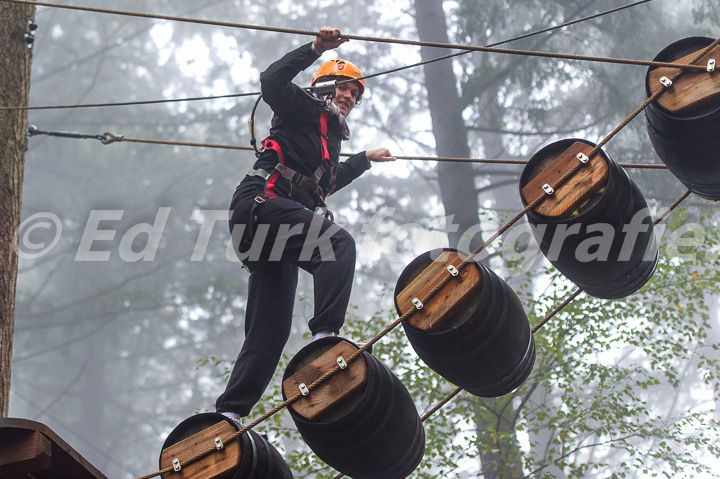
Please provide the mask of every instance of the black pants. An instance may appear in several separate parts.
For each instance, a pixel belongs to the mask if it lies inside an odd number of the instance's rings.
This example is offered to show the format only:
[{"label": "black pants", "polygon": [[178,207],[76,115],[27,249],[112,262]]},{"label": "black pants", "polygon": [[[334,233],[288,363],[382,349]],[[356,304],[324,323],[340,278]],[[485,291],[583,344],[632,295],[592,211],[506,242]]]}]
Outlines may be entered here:
[{"label": "black pants", "polygon": [[[312,274],[314,283],[314,316],[308,321],[312,334],[322,331],[338,332],[343,325],[352,287],[356,257],[355,244],[349,233],[332,222],[287,198],[273,197],[255,209],[258,221],[253,243],[249,251],[239,253],[251,270],[245,319],[245,340],[230,376],[225,392],[216,401],[217,412],[233,412],[245,417],[262,396],[273,375],[290,334],[299,267]],[[248,222],[254,199],[263,189],[257,185],[241,185],[236,192],[231,205],[230,225],[236,249],[241,235]]]}]

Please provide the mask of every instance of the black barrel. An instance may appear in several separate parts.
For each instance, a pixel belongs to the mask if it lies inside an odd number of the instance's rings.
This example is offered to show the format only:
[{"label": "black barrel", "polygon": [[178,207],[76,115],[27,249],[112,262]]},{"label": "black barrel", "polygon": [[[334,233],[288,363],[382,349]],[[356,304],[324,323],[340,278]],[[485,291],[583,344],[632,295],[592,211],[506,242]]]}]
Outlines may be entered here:
[{"label": "black barrel", "polygon": [[[429,367],[452,383],[479,397],[498,397],[510,392],[523,383],[532,370],[535,360],[535,344],[523,306],[514,291],[492,271],[476,261],[471,261],[464,268],[477,268],[481,281],[479,290],[455,311],[453,319],[444,327],[430,332],[416,328],[406,320],[403,325],[406,334],[414,350]],[[454,249],[446,248],[427,252],[414,259],[400,275],[395,290],[395,305],[400,315],[397,299],[401,292],[444,251],[458,252]]]},{"label": "black barrel", "polygon": [[[252,430],[248,430],[237,439],[240,443],[241,459],[237,468],[231,477],[233,479],[293,479],[293,475],[290,469],[277,449],[264,438]],[[236,431],[240,429],[239,424],[219,413],[202,413],[188,418],[179,424],[168,436],[163,446],[163,450],[220,422],[224,421],[230,424]]]},{"label": "black barrel", "polygon": [[[407,390],[397,377],[377,359],[366,351],[355,361],[364,361],[367,369],[367,382],[357,393],[330,414],[313,421],[308,420],[293,410],[292,405],[288,408],[298,430],[308,445],[321,460],[342,473],[355,479],[399,479],[407,477],[416,468],[423,456],[425,444],[425,433],[413,401]],[[341,341],[350,342],[338,337],[327,337],[311,343],[298,352],[288,364],[283,380],[287,379],[309,362],[321,355]]]},{"label": "black barrel", "polygon": [[[658,260],[658,249],[650,216],[646,202],[640,190],[623,169],[602,150],[591,161],[604,160],[608,166],[608,175],[605,187],[590,198],[571,217],[563,218],[546,216],[531,210],[526,214],[542,252],[557,269],[580,288],[589,294],[599,298],[610,299],[625,297],[637,291],[652,277]],[[542,163],[566,150],[575,142],[581,142],[594,147],[594,143],[579,139],[565,139],[547,145],[532,157],[521,174],[520,190],[542,170]],[[523,204],[527,206],[527,200],[521,195]]]},{"label": "black barrel", "polygon": [[[720,97],[716,96],[705,104],[693,111],[682,113],[671,113],[656,102],[651,103],[645,110],[647,127],[652,144],[659,158],[678,179],[693,193],[700,197],[715,201],[720,200]],[[704,48],[715,40],[705,37],[693,37],[680,40],[665,48],[655,57],[656,61],[671,62]],[[649,81],[651,67],[647,72],[645,85],[647,97],[651,96]]]}]

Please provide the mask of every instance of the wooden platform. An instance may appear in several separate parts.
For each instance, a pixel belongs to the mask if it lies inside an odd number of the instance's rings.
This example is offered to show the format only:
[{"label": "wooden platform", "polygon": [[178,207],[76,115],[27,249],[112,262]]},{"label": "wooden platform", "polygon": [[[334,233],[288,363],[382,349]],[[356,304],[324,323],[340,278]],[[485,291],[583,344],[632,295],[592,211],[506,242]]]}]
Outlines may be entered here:
[{"label": "wooden platform", "polygon": [[[361,357],[347,365],[346,369],[339,371],[311,392],[294,403],[290,407],[298,414],[311,421],[318,420],[337,409],[343,407],[347,400],[363,387],[367,380],[367,368],[365,362]],[[286,397],[295,396],[300,390],[300,384],[309,386],[320,377],[338,365],[338,357],[348,358],[358,349],[355,345],[343,340],[316,358],[283,381],[283,389]]]},{"label": "wooden platform", "polygon": [[10,418],[0,418],[0,478],[5,479],[108,479],[94,467],[47,426],[33,420]]},{"label": "wooden platform", "polygon": [[[451,280],[407,320],[409,324],[423,331],[431,331],[441,329],[452,321],[457,311],[465,305],[471,297],[477,294],[481,286],[481,279],[477,268],[470,264],[459,270],[459,274]],[[413,303],[413,299],[417,298],[422,300],[446,277],[451,275],[447,268],[450,264],[456,268],[466,258],[455,252],[445,251],[416,276],[401,292],[396,299],[399,311],[403,315],[416,307]]]},{"label": "wooden platform", "polygon": [[[720,100],[720,46],[716,46],[700,60],[695,64],[700,65],[707,65],[709,59],[716,59],[716,70],[712,73],[706,72],[686,71],[673,84],[656,102],[671,113],[682,114],[689,113],[715,100]],[[648,78],[650,91],[654,94],[658,90],[666,88],[660,83],[660,78],[664,76],[670,78],[676,75],[678,70],[666,66],[650,71]],[[674,63],[688,64],[704,49],[701,49],[675,61]]]},{"label": "wooden platform", "polygon": [[[606,186],[609,172],[608,166],[603,156],[597,153],[586,164],[562,185],[550,196],[534,208],[537,213],[547,216],[559,218],[566,218],[571,216],[590,198]],[[545,195],[543,184],[553,185],[579,162],[577,155],[582,153],[586,156],[593,150],[594,146],[581,142],[575,142],[569,148],[562,152],[555,158],[548,158],[540,162],[536,169],[540,170],[522,189],[522,194],[527,204],[531,203],[541,196]]]}]

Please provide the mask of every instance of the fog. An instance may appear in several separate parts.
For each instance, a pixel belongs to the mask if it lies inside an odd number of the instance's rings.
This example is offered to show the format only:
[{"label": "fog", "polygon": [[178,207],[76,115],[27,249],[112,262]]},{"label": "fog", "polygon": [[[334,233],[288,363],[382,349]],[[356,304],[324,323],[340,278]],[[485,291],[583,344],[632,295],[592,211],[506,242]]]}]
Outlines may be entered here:
[{"label": "fog", "polygon": [[[43,133],[31,135],[26,157],[10,407],[10,415],[46,423],[110,479],[129,479],[156,471],[164,437],[185,417],[212,409],[242,342],[248,275],[228,246],[227,209],[236,186],[254,162],[246,124],[260,87],[259,73],[288,50],[313,39],[304,35],[37,7],[30,106],[80,106],[76,108],[30,109],[28,122]],[[671,475],[717,462],[717,389],[720,334],[717,298],[717,251],[717,206],[693,195],[666,221],[669,240],[684,223],[702,226],[704,237],[667,255],[662,241],[660,264],[652,281],[635,296],[608,302],[583,295],[536,336],[538,360],[528,383],[506,397],[487,401],[463,394],[447,412],[427,420],[428,448],[416,477],[589,477]],[[448,60],[369,78],[365,98],[348,119],[353,133],[343,153],[387,146],[394,155],[413,157],[457,156],[455,146],[477,159],[527,160],[546,144],[564,138],[582,138],[597,143],[644,101],[646,67],[474,52]],[[358,339],[370,337],[396,318],[392,289],[405,266],[422,252],[463,242],[472,251],[522,208],[518,184],[523,165],[402,159],[379,165],[327,201],[338,222],[355,236],[359,254],[347,331]],[[72,4],[228,22],[315,31],[327,24],[349,34],[420,40],[417,22],[430,0],[412,2],[295,0],[270,3],[251,0],[85,1]],[[505,45],[509,48],[646,60],[677,40],[692,36],[718,37],[718,5],[714,0],[654,1]],[[618,0],[483,2],[443,1],[448,40],[455,44],[486,45],[625,5]],[[534,325],[574,289],[535,249],[513,264],[514,243],[498,240],[480,257],[519,294]],[[374,350],[407,384],[422,414],[454,387],[425,370],[398,330]],[[368,74],[383,73],[438,53],[415,46],[353,40],[323,58],[348,57]],[[299,477],[332,477],[335,473],[313,457],[306,465],[299,458],[310,454],[284,412],[283,419],[263,427]],[[618,163],[658,163],[641,114],[603,149]],[[668,170],[626,168],[657,216],[686,190]],[[313,296],[311,276],[301,273],[293,334],[285,350],[289,358],[306,343]],[[261,102],[254,122],[259,139],[269,131],[271,109]],[[113,103],[228,96],[221,98],[118,106]],[[432,106],[432,90],[447,97],[445,112]],[[307,87],[318,62],[295,79]],[[516,229],[513,237],[528,247],[535,240]],[[443,87],[436,82],[432,67],[451,77]],[[269,389],[264,409],[279,402]],[[700,470],[695,477],[718,477],[716,471]],[[443,134],[441,125],[462,125]],[[90,138],[67,137],[59,132],[83,134]]]}]

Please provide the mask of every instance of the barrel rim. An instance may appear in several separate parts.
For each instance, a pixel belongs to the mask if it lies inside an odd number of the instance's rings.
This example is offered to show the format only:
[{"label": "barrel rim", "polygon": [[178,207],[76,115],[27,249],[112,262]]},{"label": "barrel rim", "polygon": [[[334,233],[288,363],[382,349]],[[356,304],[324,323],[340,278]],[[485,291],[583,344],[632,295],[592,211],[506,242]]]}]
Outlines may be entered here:
[{"label": "barrel rim", "polygon": [[536,360],[536,345],[534,340],[534,336],[530,333],[527,349],[521,361],[511,370],[506,373],[507,380],[501,384],[494,384],[490,386],[478,388],[463,388],[468,392],[476,396],[486,398],[494,398],[502,396],[511,392],[520,387],[530,375],[534,367]]},{"label": "barrel rim", "polygon": [[[703,36],[692,36],[680,39],[668,45],[664,48],[654,57],[653,61],[672,62],[682,57],[680,56],[674,57],[668,54],[675,52],[678,47],[695,42],[702,44],[700,48],[705,47],[712,43],[715,39]],[[713,112],[693,112],[681,116],[674,114],[665,108],[656,101],[647,106],[649,111],[656,111],[674,120],[685,121],[689,122],[699,120],[713,114]],[[650,74],[652,71],[661,67],[656,67],[650,66],[646,71],[644,83],[646,98],[648,98],[652,95],[649,84]]]},{"label": "barrel rim", "polygon": [[644,260],[639,263],[639,266],[647,265],[643,269],[642,274],[638,274],[633,282],[627,284],[625,288],[616,290],[615,289],[613,294],[607,294],[603,291],[599,291],[595,288],[606,285],[601,283],[591,285],[575,283],[583,292],[600,299],[612,300],[624,298],[636,292],[646,285],[652,278],[658,266],[659,260],[659,249],[656,241],[653,237],[653,242],[655,242],[655,252],[653,260]]}]

